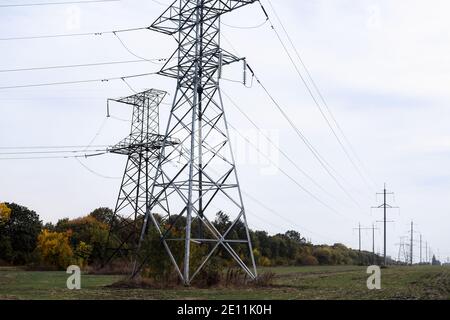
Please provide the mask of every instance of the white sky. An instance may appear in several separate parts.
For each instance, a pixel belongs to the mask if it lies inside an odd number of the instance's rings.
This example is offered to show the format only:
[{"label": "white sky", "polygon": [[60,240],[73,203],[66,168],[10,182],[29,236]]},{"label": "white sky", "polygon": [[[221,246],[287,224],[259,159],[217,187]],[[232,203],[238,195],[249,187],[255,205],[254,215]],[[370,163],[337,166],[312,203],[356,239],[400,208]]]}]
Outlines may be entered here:
[{"label": "white sky", "polygon": [[[450,73],[450,26],[448,1],[384,0],[271,0],[339,123],[377,184],[376,191],[381,191],[384,182],[396,193],[395,202],[390,198],[391,204],[400,206],[402,210],[391,210],[388,218],[395,221],[388,228],[388,253],[397,258],[399,237],[407,234],[411,218],[418,229],[443,260],[450,255],[449,211],[450,169],[447,163],[450,159],[449,93]],[[295,72],[270,26],[266,25],[256,29],[236,29],[224,26],[222,31],[240,55],[247,57],[249,63],[270,91],[318,150],[345,179],[343,183],[359,202],[356,207],[321,168],[258,86],[248,89],[239,84],[223,81],[223,88],[258,125],[279,140],[281,148],[334,197],[322,193],[281,156],[271,152],[271,157],[302,184],[339,211],[342,216],[334,214],[303,192],[282,174],[267,171],[267,163],[252,161],[253,151],[242,148],[242,139],[231,132],[237,155],[242,189],[285,217],[286,221],[263,208],[249,198],[245,198],[250,227],[274,233],[304,227],[312,232],[302,232],[316,243],[341,242],[355,248],[358,244],[357,233],[352,230],[360,221],[365,227],[382,218],[382,212],[369,208],[379,204],[346,158]],[[105,120],[107,98],[131,95],[130,89],[121,81],[115,82],[0,90],[0,147],[56,145],[88,145]],[[60,218],[81,216],[100,206],[114,207],[120,180],[102,178],[89,172],[74,159],[45,160],[0,161],[0,201],[17,202],[36,210],[44,221],[56,221]],[[0,8],[0,38],[33,35],[95,32],[150,25],[165,8],[150,0],[123,0],[112,3],[34,7]],[[128,60],[135,60],[110,33],[100,36],[11,41],[0,41],[0,70],[20,68]],[[159,66],[146,62],[112,66],[20,72],[0,72],[0,86],[104,78],[157,71]],[[171,56],[175,43],[170,37],[147,31],[138,31],[120,35],[132,52],[147,58],[162,58]],[[112,177],[121,177],[125,161],[122,156],[109,155],[81,161],[95,172]],[[258,4],[224,16],[223,23],[236,26],[256,26],[265,20]],[[93,144],[115,144],[128,134],[128,123],[108,119]],[[153,76],[128,80],[136,90],[155,87],[173,93],[176,84],[170,79]],[[251,136],[253,127],[225,98],[228,119],[233,126]],[[242,79],[241,67],[235,66],[225,72],[226,78]],[[371,233],[363,232],[363,248],[371,251]],[[112,113],[123,118],[130,117],[129,111],[116,106]],[[382,251],[381,229],[377,234],[376,250]],[[4,4],[29,3],[29,1],[0,1]],[[276,23],[267,0],[262,1]],[[224,48],[233,51],[228,43],[223,41]],[[168,5],[169,0],[157,0]]]}]

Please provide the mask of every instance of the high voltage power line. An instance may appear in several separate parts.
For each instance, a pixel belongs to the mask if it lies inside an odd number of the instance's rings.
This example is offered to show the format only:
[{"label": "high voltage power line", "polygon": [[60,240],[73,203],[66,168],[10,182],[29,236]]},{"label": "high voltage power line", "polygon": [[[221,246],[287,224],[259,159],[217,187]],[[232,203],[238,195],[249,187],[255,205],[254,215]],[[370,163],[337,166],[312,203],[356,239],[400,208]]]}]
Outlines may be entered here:
[{"label": "high voltage power line", "polygon": [[[360,165],[365,172],[367,177],[370,179],[373,185],[378,185],[373,179],[361,159],[356,152],[350,141],[339,123],[334,115],[327,102],[319,87],[316,82],[313,78],[309,69],[306,65],[292,39],[276,11],[270,0],[267,0],[273,11],[275,15],[286,35],[298,59],[305,70],[307,76],[324,105],[332,120],[341,134],[348,146],[353,155]],[[348,159],[351,159],[350,155]],[[354,166],[359,169],[356,165]],[[361,177],[364,179],[364,176]]]},{"label": "high voltage power line", "polygon": [[53,2],[37,2],[33,3],[13,4],[0,4],[0,8],[19,7],[24,7],[45,6],[60,5],[81,4],[87,4],[102,3],[115,2],[119,2],[122,0],[86,0],[82,1],[73,1]]},{"label": "high voltage power line", "polygon": [[[340,175],[338,173],[320,154],[317,150],[310,142],[297,126],[291,119],[276,100],[266,87],[256,75],[254,71],[247,65],[254,78],[277,108],[278,110],[287,121],[294,130],[297,135],[301,140],[307,147],[309,149],[320,165],[326,172],[335,182],[338,186],[355,205],[359,208],[362,208],[358,202],[344,186],[339,180],[340,179],[344,181],[349,185],[348,181]],[[270,21],[270,19],[264,7],[261,2],[259,2],[263,11],[266,16],[267,20]],[[230,40],[224,39],[228,42]],[[233,48],[234,52],[237,50]],[[281,44],[285,47],[284,43]],[[339,176],[339,179],[336,177]],[[281,37],[280,40],[282,42]]]},{"label": "high voltage power line", "polygon": [[40,156],[32,157],[28,156],[18,157],[0,157],[0,161],[13,160],[32,160],[53,159],[59,159],[80,158],[87,158],[99,156],[103,155],[108,153],[105,151],[103,152],[95,153],[91,154],[86,153],[81,155],[65,155],[45,156]]},{"label": "high voltage power line", "polygon": [[348,219],[347,217],[342,214],[333,207],[328,204],[322,200],[316,195],[310,191],[301,184],[294,178],[283,169],[278,166],[275,162],[266,155],[260,151],[258,147],[253,145],[248,138],[243,135],[239,130],[230,123],[228,123],[231,128],[243,139],[250,145],[254,147],[258,153],[264,157],[284,175],[304,192],[314,199],[316,201],[325,207],[329,210],[337,215],[342,217]]},{"label": "high voltage power line", "polygon": [[306,172],[284,151],[269,137],[263,133],[261,129],[243,110],[223,89],[222,92],[224,95],[239,112],[246,118],[271,145],[279,151],[281,155],[285,158],[303,175],[310,181],[319,189],[330,197],[337,201],[342,201],[334,195],[329,192],[319,183],[310,175]]},{"label": "high voltage power line", "polygon": [[[269,98],[273,103],[277,109],[294,130],[297,136],[299,137],[303,144],[305,144],[322,167],[330,177],[334,180],[337,185],[358,208],[360,205],[347,189],[343,185],[332,171],[337,172],[320,154],[317,150],[310,142],[298,127],[287,114],[271,93],[268,90],[257,76],[255,74],[255,79]],[[343,179],[342,176],[339,178]]]},{"label": "high voltage power line", "polygon": [[106,82],[127,79],[141,77],[145,76],[156,75],[158,72],[150,72],[152,73],[147,73],[131,75],[115,77],[105,78],[92,79],[84,80],[62,81],[57,82],[37,83],[20,85],[6,86],[0,86],[0,90],[13,89],[25,88],[40,87],[60,85],[77,84],[89,83],[100,82]]},{"label": "high voltage power line", "polygon": [[[349,152],[339,137],[321,106],[313,91],[309,86],[305,78],[301,73],[291,54],[287,48],[269,16],[265,10],[263,9],[271,25],[271,29],[273,30],[292,64],[296,72],[312,98],[314,103],[327,124],[338,143],[353,167],[366,185],[371,191],[374,188],[368,184],[367,180],[362,173],[360,169],[356,164],[350,155]],[[274,14],[281,26],[286,36],[298,59],[305,70],[309,80],[318,94],[332,120],[349,146],[357,160],[362,164],[362,162],[357,155],[333,114],[312,76],[302,59],[300,54],[293,42],[283,23],[275,10],[275,9],[270,0],[267,0]],[[363,169],[364,165],[362,165]]]},{"label": "high voltage power line", "polygon": [[[288,122],[302,142],[309,149],[320,165],[326,172],[335,182],[338,186],[357,207],[361,208],[360,204],[356,200],[337,178],[337,174],[341,180],[345,180],[342,176],[338,174],[336,170],[323,158],[317,150],[306,137],[300,129],[295,124],[283,109],[273,96],[256,75],[253,69],[248,65],[247,66],[249,69],[253,76],[269,98]],[[224,39],[232,46],[231,42],[226,38]],[[233,47],[232,49],[236,52],[238,51]]]},{"label": "high voltage power line", "polygon": [[232,25],[222,22],[221,23],[221,24],[230,28],[237,29],[257,29],[267,24],[268,20],[266,19],[265,21],[259,24],[251,26],[238,26]]},{"label": "high voltage power line", "polygon": [[[94,63],[76,64],[62,65],[48,66],[34,67],[20,68],[0,69],[0,73],[9,73],[16,72],[33,71],[45,70],[60,69],[73,68],[88,67],[99,66],[114,65],[129,64],[147,62],[151,62],[147,60],[139,59],[141,60],[132,60],[118,61],[102,62]],[[166,60],[164,59],[152,59],[152,62],[157,62],[155,61],[161,62]]]},{"label": "high voltage power line", "polygon": [[[70,145],[66,145],[64,146],[22,146],[18,147],[4,146],[0,146],[0,150],[30,150],[41,149],[69,149],[67,148],[82,149],[90,146]],[[104,147],[105,148],[109,146],[105,145],[93,145],[89,147],[96,148],[100,148]]]},{"label": "high voltage power line", "polygon": [[[228,121],[228,126],[234,130],[245,142],[254,148],[261,155],[265,158],[285,176],[291,181],[305,193],[311,197],[316,201],[329,210],[335,214],[344,218],[349,220],[349,218],[345,216],[341,213],[335,208],[331,206],[309,190],[301,184],[298,180],[293,177],[283,169],[269,157],[262,152],[259,147],[254,145],[250,140]],[[236,104],[235,106],[240,109]],[[278,147],[277,149],[281,151]]]},{"label": "high voltage power line", "polygon": [[[84,149],[79,149],[81,150],[69,150],[45,151],[29,151],[9,152],[0,152],[0,156],[3,155],[18,155],[37,154],[56,154],[75,153],[84,153],[88,150]],[[89,152],[102,152],[106,151],[105,149],[101,149],[91,150],[89,148]]]},{"label": "high voltage power line", "polygon": [[94,32],[76,33],[45,35],[26,36],[22,36],[8,37],[0,38],[0,41],[5,41],[26,40],[42,39],[61,38],[72,37],[95,36],[101,36],[107,34],[115,34],[119,33],[136,31],[141,30],[148,30],[148,27],[138,27],[134,28],[129,28],[113,30],[102,31]]}]

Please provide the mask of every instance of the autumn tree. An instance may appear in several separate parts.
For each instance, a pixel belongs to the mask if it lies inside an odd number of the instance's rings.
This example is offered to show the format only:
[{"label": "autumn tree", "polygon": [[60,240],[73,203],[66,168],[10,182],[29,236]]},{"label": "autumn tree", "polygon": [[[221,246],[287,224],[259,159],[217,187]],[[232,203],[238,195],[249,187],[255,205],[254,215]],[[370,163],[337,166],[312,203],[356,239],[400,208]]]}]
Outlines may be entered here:
[{"label": "autumn tree", "polygon": [[67,268],[73,261],[74,253],[70,244],[69,240],[70,236],[70,232],[54,232],[43,229],[38,238],[37,250],[39,251],[41,259],[43,264],[50,266],[54,266],[58,268],[63,269]]},{"label": "autumn tree", "polygon": [[90,258],[93,250],[92,246],[82,241],[80,241],[76,247],[74,253],[77,261],[77,265],[81,266],[82,267],[87,265]]},{"label": "autumn tree", "polygon": [[85,244],[90,246],[90,253],[86,262],[90,263],[93,262],[97,262],[101,260],[109,229],[108,225],[98,220],[93,215],[89,215],[84,217],[78,218],[72,220],[66,219],[59,220],[55,227],[56,232],[71,232],[72,234],[70,241],[71,246],[75,249],[79,247],[81,242],[84,242]]},{"label": "autumn tree", "polygon": [[4,203],[0,203],[0,224],[4,224],[9,220],[11,213],[12,210]]}]

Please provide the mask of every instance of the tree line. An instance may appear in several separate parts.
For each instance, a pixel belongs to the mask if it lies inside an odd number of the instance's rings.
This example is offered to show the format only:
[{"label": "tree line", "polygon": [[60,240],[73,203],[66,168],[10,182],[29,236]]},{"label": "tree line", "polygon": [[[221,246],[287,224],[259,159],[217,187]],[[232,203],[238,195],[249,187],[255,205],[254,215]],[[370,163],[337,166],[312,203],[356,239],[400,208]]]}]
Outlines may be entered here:
[{"label": "tree line", "polygon": [[[68,265],[75,264],[82,266],[99,266],[105,258],[105,247],[108,241],[126,242],[126,231],[121,230],[113,237],[109,236],[110,226],[115,224],[113,211],[108,208],[98,208],[87,215],[76,219],[61,218],[56,224],[42,222],[36,212],[25,207],[14,203],[0,203],[0,264],[17,265],[25,265],[58,269],[65,269]],[[354,250],[338,243],[331,245],[316,245],[307,241],[299,231],[290,230],[282,234],[271,235],[264,231],[250,230],[254,255],[258,266],[265,267],[273,266],[360,265],[381,264],[381,258],[369,252]],[[151,255],[154,259],[149,259],[145,270],[155,276],[169,276],[172,266],[159,239],[159,234],[151,227],[146,242],[142,247],[145,256]],[[216,269],[225,265],[233,266],[233,262],[224,248],[218,250],[211,261],[209,268]],[[201,264],[201,259],[210,248],[208,245],[193,245],[191,251],[193,264]],[[213,223],[218,231],[227,230],[231,223],[229,216],[219,211]],[[183,218],[179,218],[174,226],[170,231],[174,237],[183,237]],[[171,245],[176,260],[182,261],[183,243]],[[238,224],[230,237],[238,238],[245,230],[243,224]],[[247,247],[243,244],[236,244],[235,251],[244,258]],[[119,253],[118,258],[129,262],[132,256],[125,250]],[[125,248],[132,245],[125,242]],[[159,223],[166,223],[162,218]],[[192,229],[198,228],[193,224]]]}]

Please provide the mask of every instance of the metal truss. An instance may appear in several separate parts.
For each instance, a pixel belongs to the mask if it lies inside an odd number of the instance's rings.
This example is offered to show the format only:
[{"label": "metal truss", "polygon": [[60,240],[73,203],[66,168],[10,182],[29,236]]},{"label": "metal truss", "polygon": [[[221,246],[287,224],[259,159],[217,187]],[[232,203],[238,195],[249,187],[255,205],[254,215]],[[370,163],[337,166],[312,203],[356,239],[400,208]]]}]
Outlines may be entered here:
[{"label": "metal truss", "polygon": [[[130,134],[119,143],[108,149],[110,153],[124,155],[128,157],[119,193],[110,227],[105,256],[107,262],[120,253],[127,254],[130,250],[134,254],[138,243],[140,227],[151,202],[151,188],[154,183],[153,178],[155,174],[160,153],[163,146],[163,140],[166,145],[174,145],[179,142],[175,139],[165,139],[159,132],[159,107],[167,93],[161,90],[151,89],[134,95],[118,99],[108,99],[108,105],[110,101],[133,106],[131,129]],[[170,216],[169,207],[165,197],[161,197],[159,202],[155,203],[160,213],[164,216]]]},{"label": "metal truss", "polygon": [[[145,241],[149,223],[153,223],[160,235],[161,240],[179,276],[185,285],[189,285],[207,263],[212,256],[219,251],[229,254],[253,280],[258,276],[235,163],[229,140],[229,133],[219,86],[222,66],[241,60],[220,48],[220,19],[221,15],[257,1],[255,0],[244,1],[198,0],[176,0],[148,29],[175,36],[179,47],[158,74],[177,79],[177,87],[165,134],[151,193],[152,202],[147,210],[141,231],[140,246]],[[157,205],[161,203],[164,198],[170,205],[170,211],[176,217],[162,224],[156,220],[153,214]],[[230,217],[230,222],[220,229],[212,221],[221,212]],[[153,258],[148,255],[134,271],[134,275],[138,274],[146,260]],[[181,155],[178,166],[174,167],[171,160],[177,154]],[[176,137],[180,144],[170,144],[170,137]],[[177,60],[176,64],[171,65],[173,60]],[[180,254],[180,246],[184,248]]]}]

